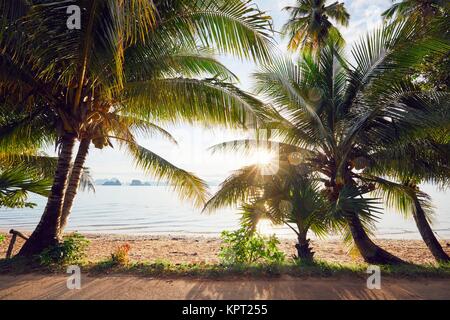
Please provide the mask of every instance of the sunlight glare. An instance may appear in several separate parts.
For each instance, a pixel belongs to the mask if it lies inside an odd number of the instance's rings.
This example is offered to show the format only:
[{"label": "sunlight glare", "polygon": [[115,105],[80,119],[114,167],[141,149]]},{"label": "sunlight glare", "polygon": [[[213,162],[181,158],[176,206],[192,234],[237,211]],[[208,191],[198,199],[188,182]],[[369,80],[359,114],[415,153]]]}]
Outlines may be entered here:
[{"label": "sunlight glare", "polygon": [[267,219],[263,219],[259,221],[257,225],[257,232],[262,235],[268,236],[274,234],[275,232],[273,225],[271,221]]},{"label": "sunlight glare", "polygon": [[255,162],[260,165],[268,165],[273,162],[274,158],[274,154],[273,153],[266,150],[259,150],[255,152],[253,157]]}]

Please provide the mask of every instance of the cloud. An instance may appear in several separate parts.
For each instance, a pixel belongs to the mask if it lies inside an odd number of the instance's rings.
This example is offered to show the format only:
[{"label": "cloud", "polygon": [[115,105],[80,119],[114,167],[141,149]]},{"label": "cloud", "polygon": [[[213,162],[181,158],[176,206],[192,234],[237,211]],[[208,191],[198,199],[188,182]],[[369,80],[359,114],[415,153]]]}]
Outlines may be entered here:
[{"label": "cloud", "polygon": [[392,5],[392,0],[352,0],[350,1],[344,1],[347,9],[351,16],[349,26],[346,28],[340,28],[341,32],[346,40],[347,44],[350,44],[371,30],[377,27],[381,24],[382,20],[381,14]]}]

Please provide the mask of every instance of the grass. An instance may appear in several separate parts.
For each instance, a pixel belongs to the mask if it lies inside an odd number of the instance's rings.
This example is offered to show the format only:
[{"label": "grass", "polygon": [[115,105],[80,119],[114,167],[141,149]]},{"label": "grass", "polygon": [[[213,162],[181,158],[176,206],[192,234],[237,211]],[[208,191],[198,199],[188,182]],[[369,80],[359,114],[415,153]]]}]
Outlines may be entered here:
[{"label": "grass", "polygon": [[[343,264],[317,260],[313,262],[302,262],[292,259],[279,263],[270,262],[249,264],[235,263],[230,265],[222,264],[192,263],[172,263],[163,260],[151,261],[130,261],[128,253],[130,247],[122,246],[117,248],[107,260],[91,262],[87,260],[86,254],[87,240],[82,235],[72,234],[65,237],[63,245],[65,257],[61,262],[56,263],[52,256],[44,253],[32,260],[16,257],[8,260],[0,258],[0,274],[46,273],[65,273],[67,265],[75,264],[80,266],[85,273],[93,275],[116,274],[122,274],[146,276],[171,277],[196,277],[222,279],[235,276],[256,277],[275,277],[283,275],[288,275],[296,277],[336,277],[340,276],[367,277],[367,264],[348,263]],[[394,266],[380,266],[383,275],[397,277],[407,277],[411,278],[424,277],[450,278],[450,264],[432,265],[417,265],[409,264]]]},{"label": "grass", "polygon": [[[319,260],[311,263],[300,263],[293,260],[280,264],[230,265],[196,263],[188,264],[184,263],[176,264],[161,260],[155,261],[133,261],[125,265],[117,264],[110,259],[98,262],[84,262],[79,265],[85,273],[92,275],[119,274],[162,277],[193,277],[217,279],[225,279],[231,277],[241,276],[257,278],[262,277],[275,277],[286,275],[297,277],[333,277],[346,276],[367,277],[367,264],[339,264]],[[434,278],[450,278],[450,264],[440,265],[419,265],[381,266],[381,273],[388,276],[403,278],[417,278],[421,277]],[[0,260],[0,274],[46,273],[65,273],[66,267],[62,265],[41,266],[36,260],[32,261],[16,258],[8,260]]]}]

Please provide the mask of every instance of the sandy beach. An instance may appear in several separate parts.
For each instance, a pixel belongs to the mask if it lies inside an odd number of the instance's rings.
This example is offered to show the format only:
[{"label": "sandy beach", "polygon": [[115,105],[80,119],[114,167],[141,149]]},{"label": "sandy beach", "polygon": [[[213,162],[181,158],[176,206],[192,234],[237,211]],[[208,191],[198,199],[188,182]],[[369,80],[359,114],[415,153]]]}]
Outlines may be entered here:
[{"label": "sandy beach", "polygon": [[[162,260],[174,263],[206,263],[211,264],[219,262],[218,255],[221,245],[221,240],[216,237],[162,236],[140,236],[105,234],[84,234],[90,241],[88,252],[88,260],[92,262],[103,260],[109,258],[111,254],[118,246],[128,243],[131,247],[130,258],[135,261],[151,261]],[[378,239],[377,244],[405,260],[417,264],[436,263],[425,245],[421,240],[404,240]],[[356,253],[339,240],[317,240],[312,242],[316,258],[330,262],[345,263],[362,263],[363,261]],[[281,239],[280,247],[289,257],[295,254],[294,240],[286,239]],[[6,241],[0,244],[0,257],[5,257],[10,238],[8,234]],[[450,254],[450,240],[445,240],[441,242],[445,250]],[[14,252],[17,252],[23,243],[21,239],[16,242]],[[0,233],[6,234],[4,231]]]}]

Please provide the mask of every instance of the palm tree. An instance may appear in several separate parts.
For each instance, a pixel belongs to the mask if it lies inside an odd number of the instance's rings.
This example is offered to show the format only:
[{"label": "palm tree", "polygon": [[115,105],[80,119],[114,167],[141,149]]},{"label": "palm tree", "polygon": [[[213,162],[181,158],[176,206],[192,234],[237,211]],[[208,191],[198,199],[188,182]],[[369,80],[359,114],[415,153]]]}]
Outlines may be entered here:
[{"label": "palm tree", "polygon": [[391,19],[393,18],[400,19],[411,18],[421,20],[419,21],[424,22],[435,16],[444,12],[448,12],[448,1],[442,0],[405,0],[395,3],[388,9],[382,13],[382,16],[387,19]]},{"label": "palm tree", "polygon": [[256,230],[258,222],[262,219],[267,219],[278,225],[285,225],[295,232],[298,241],[296,245],[297,255],[300,260],[311,261],[314,253],[309,245],[310,241],[306,236],[309,230],[320,236],[325,235],[331,225],[331,216],[326,214],[330,211],[327,202],[320,189],[318,179],[308,172],[308,167],[292,164],[292,160],[286,157],[294,151],[290,146],[281,144],[278,149],[288,149],[292,152],[281,151],[276,170],[269,174],[273,170],[260,165],[253,165],[242,168],[236,171],[221,184],[219,189],[216,193],[206,204],[203,211],[209,212],[227,206],[243,204],[242,222],[251,232]]},{"label": "palm tree", "polygon": [[434,257],[436,261],[445,263],[450,261],[450,256],[446,253],[437,239],[430,225],[430,221],[433,213],[433,207],[431,204],[431,197],[427,194],[421,191],[416,183],[411,181],[405,181],[402,183],[398,183],[381,178],[372,179],[377,183],[377,192],[386,199],[387,204],[396,209],[407,217],[413,217],[420,234],[423,240]]},{"label": "palm tree", "polygon": [[[243,58],[266,60],[269,56],[271,27],[269,17],[244,1],[171,1],[153,2],[149,0],[115,1],[77,1],[73,3],[48,1],[22,2],[4,0],[7,9],[18,8],[6,11],[0,36],[0,52],[1,76],[0,91],[10,105],[29,111],[21,122],[9,123],[10,135],[29,141],[34,134],[31,129],[40,129],[35,136],[50,140],[44,131],[50,131],[56,139],[59,150],[58,162],[50,195],[40,223],[20,251],[20,255],[32,255],[59,241],[60,229],[64,225],[74,199],[82,167],[91,142],[97,149],[111,144],[111,139],[119,141],[135,158],[137,163],[160,178],[171,180],[182,196],[192,198],[199,204],[206,198],[206,185],[195,176],[174,166],[154,153],[136,144],[132,131],[141,131],[150,135],[156,132],[167,134],[156,122],[197,121],[237,126],[255,118],[253,112],[263,105],[249,95],[239,90],[229,82],[236,77],[208,54],[206,47],[216,47],[220,53],[231,53]],[[67,30],[65,13],[69,4],[78,4],[82,9],[84,23],[81,30]],[[71,174],[70,169],[76,139],[81,141]],[[43,119],[47,119],[50,126],[42,125]],[[24,126],[28,131],[19,131]]]},{"label": "palm tree", "polygon": [[289,37],[288,50],[295,51],[301,48],[313,49],[316,50],[324,45],[329,37],[333,38],[337,42],[343,44],[344,41],[338,29],[332,23],[330,19],[334,20],[338,25],[347,26],[349,21],[350,16],[344,7],[344,3],[336,2],[326,5],[327,0],[297,0],[296,6],[288,6],[283,9],[290,13],[290,20],[282,27],[282,34]]},{"label": "palm tree", "polygon": [[[315,56],[305,52],[297,63],[281,58],[266,66],[256,74],[256,92],[272,102],[279,112],[279,119],[274,119],[271,128],[276,130],[282,142],[291,145],[302,157],[301,163],[309,167],[311,171],[321,175],[328,198],[332,205],[332,211],[346,220],[345,232],[351,235],[356,246],[367,263],[388,264],[403,263],[400,259],[382,249],[371,240],[367,232],[373,224],[374,215],[378,210],[375,201],[364,196],[376,188],[375,183],[358,173],[371,164],[367,160],[378,151],[398,140],[399,135],[404,136],[411,134],[413,142],[415,133],[434,127],[436,119],[441,119],[443,102],[445,98],[434,92],[422,92],[404,81],[413,65],[432,49],[444,54],[449,45],[436,39],[426,45],[415,37],[420,30],[416,24],[396,24],[377,30],[354,45],[352,53],[356,65],[349,64],[340,50],[331,43]],[[225,143],[215,148],[248,148],[250,144],[248,140]],[[412,155],[408,155],[412,160],[421,161]]]},{"label": "palm tree", "polygon": [[[437,121],[431,129],[413,134],[414,140],[409,140],[402,136],[398,136],[398,141],[391,145],[385,145],[385,148],[372,155],[372,165],[365,173],[391,177],[394,181],[389,181],[379,177],[373,180],[377,185],[376,194],[385,198],[387,204],[408,217],[413,217],[422,238],[437,261],[448,262],[450,257],[443,249],[433,232],[430,223],[433,210],[430,196],[419,190],[419,183],[431,183],[444,188],[448,188],[448,179],[450,175],[448,159],[450,158],[448,123],[444,120],[449,118],[448,112],[449,106],[445,102],[445,94],[440,102],[443,106],[442,114],[437,116],[445,122]],[[407,0],[395,4],[382,15],[387,19],[395,18],[396,21],[411,20],[420,25],[426,26],[417,37],[426,38],[437,34],[444,38],[448,36],[448,16],[444,13],[448,11],[448,3],[443,1],[421,1]],[[449,52],[447,48],[447,53],[437,52],[425,56],[421,63],[414,67],[415,73],[412,78],[425,78],[425,83],[429,82],[429,77],[438,78],[444,69],[433,68],[433,64],[437,65],[446,59]],[[408,83],[409,90],[422,90],[418,86]],[[434,89],[439,91],[443,83],[434,82]],[[407,162],[412,158],[415,162]],[[392,136],[398,132],[391,132]]]},{"label": "palm tree", "polygon": [[[6,101],[2,100],[0,106],[0,173],[1,179],[0,186],[0,206],[5,206],[10,208],[25,207],[34,207],[35,203],[27,202],[28,194],[33,193],[43,196],[48,196],[57,162],[57,158],[48,156],[44,153],[37,151],[43,146],[45,141],[36,136],[33,142],[25,139],[21,139],[13,134],[16,130],[9,124],[16,123],[22,123],[27,116],[17,110],[11,110],[9,106],[5,105]],[[82,178],[81,189],[94,189],[91,177],[87,168],[82,168]],[[28,128],[36,133],[40,130],[35,127]],[[44,123],[37,120],[34,125],[41,125]],[[20,127],[20,131],[26,128]]]},{"label": "palm tree", "polygon": [[[431,183],[443,189],[448,188],[450,173],[450,146],[448,126],[448,116],[449,106],[444,103],[444,111],[441,115],[443,120],[441,124],[436,123],[431,133],[420,133],[420,138],[416,138],[412,141],[404,137],[398,136],[398,140],[393,144],[387,145],[376,153],[372,154],[370,159],[371,165],[366,168],[363,173],[365,179],[371,179],[377,186],[375,194],[384,198],[387,205],[402,213],[407,217],[413,217],[422,238],[437,261],[447,263],[450,259],[436,238],[430,224],[433,209],[430,196],[419,189],[419,183]],[[389,181],[386,177],[391,178]]]},{"label": "palm tree", "polygon": [[[447,35],[447,39],[450,35],[449,22],[449,16],[450,4],[448,1],[436,0],[404,0],[394,4],[381,15],[387,20],[399,21],[404,20],[412,20],[425,26],[434,25],[438,26],[437,31]],[[447,71],[449,67],[450,57],[450,51],[445,55],[440,55],[436,57],[432,55],[426,56],[421,63],[415,68],[416,72],[413,76],[425,87],[430,87],[445,91],[448,91],[449,83],[450,79]],[[427,37],[426,32],[422,36]]]}]

